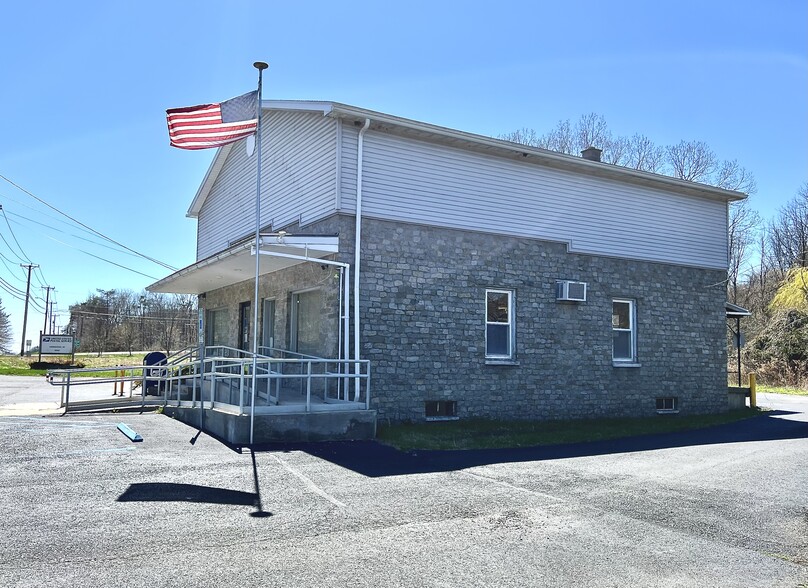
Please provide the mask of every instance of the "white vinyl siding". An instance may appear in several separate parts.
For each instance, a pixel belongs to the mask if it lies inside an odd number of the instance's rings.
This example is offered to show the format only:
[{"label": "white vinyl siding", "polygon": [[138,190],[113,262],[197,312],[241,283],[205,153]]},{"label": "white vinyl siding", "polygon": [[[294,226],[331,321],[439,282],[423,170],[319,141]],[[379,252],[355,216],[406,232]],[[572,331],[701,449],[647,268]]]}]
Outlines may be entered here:
[{"label": "white vinyl siding", "polygon": [[197,260],[201,260],[226,248],[229,241],[246,232],[251,220],[254,228],[255,210],[255,158],[247,158],[244,140],[231,145],[228,156],[198,216],[197,243]]},{"label": "white vinyl siding", "polygon": [[[370,217],[488,232],[503,235],[531,237],[567,243],[570,251],[694,266],[723,269],[727,267],[726,207],[725,203],[549,168],[406,138],[371,131],[365,134],[363,192],[363,215]],[[355,146],[356,132],[349,132],[346,124],[343,140],[342,208],[347,212],[353,211],[355,197],[346,189],[355,184],[355,152],[351,158],[348,145]]]},{"label": "white vinyl siding", "polygon": [[[281,227],[298,222],[304,225],[334,212],[336,197],[336,121],[317,113],[278,111],[271,111],[264,117],[261,222],[262,226]],[[255,157],[247,157],[245,147],[242,141],[233,145],[225,163],[198,215],[197,259],[203,259],[226,248],[229,242],[247,236],[255,229]]]},{"label": "white vinyl siding", "polygon": [[[363,213],[364,217],[562,242],[573,252],[718,269],[727,267],[727,205],[723,202],[567,171],[371,130],[364,135]],[[318,113],[294,111],[269,111],[265,127],[261,225],[277,229],[299,222],[304,226],[338,210],[351,215],[355,210],[358,126],[344,122],[338,135],[336,120]],[[254,231],[255,159],[247,158],[242,141],[233,145],[198,215],[197,260],[224,250],[231,241],[249,236]]]},{"label": "white vinyl siding", "polygon": [[340,202],[342,211],[348,214],[355,214],[356,198],[358,141],[359,129],[353,125],[343,124],[341,136],[341,171],[340,175],[341,187],[341,195]]}]

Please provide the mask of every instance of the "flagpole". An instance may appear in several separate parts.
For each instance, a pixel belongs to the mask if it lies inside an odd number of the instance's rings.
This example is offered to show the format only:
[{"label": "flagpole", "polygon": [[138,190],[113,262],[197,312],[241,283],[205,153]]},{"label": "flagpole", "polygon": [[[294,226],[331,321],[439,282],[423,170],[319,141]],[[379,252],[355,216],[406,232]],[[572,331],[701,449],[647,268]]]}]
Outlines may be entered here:
[{"label": "flagpole", "polygon": [[255,268],[253,334],[252,392],[250,424],[250,444],[253,445],[254,433],[254,427],[255,401],[257,393],[257,365],[258,343],[259,289],[260,254],[260,223],[261,197],[262,129],[262,82],[263,70],[268,69],[268,63],[258,61],[253,64],[258,71],[257,113],[256,148],[256,154],[257,158],[255,214]]}]

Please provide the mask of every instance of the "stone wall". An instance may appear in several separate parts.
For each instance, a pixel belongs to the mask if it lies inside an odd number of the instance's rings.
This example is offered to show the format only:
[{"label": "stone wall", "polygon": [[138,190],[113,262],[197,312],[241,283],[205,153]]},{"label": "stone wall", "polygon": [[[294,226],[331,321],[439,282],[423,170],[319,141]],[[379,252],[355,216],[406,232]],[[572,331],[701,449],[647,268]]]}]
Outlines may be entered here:
[{"label": "stone wall", "polygon": [[[312,262],[308,262],[262,276],[259,281],[259,299],[273,299],[275,303],[275,348],[290,349],[291,342],[291,306],[294,293],[314,289],[320,289],[323,295],[323,319],[320,324],[320,336],[324,354],[329,357],[337,357],[339,334],[338,328],[340,313],[339,269],[333,266],[325,266]],[[239,307],[242,302],[252,302],[254,295],[254,280],[250,279],[234,285],[209,292],[200,301],[200,307],[209,310],[222,310],[228,313],[228,331],[226,337],[229,346],[237,347],[239,335]],[[263,303],[259,308],[259,330],[263,324]],[[251,307],[250,339],[252,343],[252,309]]]},{"label": "stone wall", "polygon": [[[386,222],[366,220],[363,226],[362,295],[362,350],[372,366],[373,404],[382,420],[423,420],[425,400],[455,400],[459,417],[527,418],[572,418],[655,415],[657,397],[676,397],[681,413],[706,413],[726,410],[725,272],[568,253],[564,244]],[[494,288],[515,291],[515,364],[493,365],[485,359],[485,290]],[[638,367],[615,367],[612,360],[612,298],[636,300]],[[579,304],[556,302],[556,279],[588,282],[588,300]]]},{"label": "stone wall", "polygon": [[[459,417],[522,418],[546,419],[654,415],[658,397],[676,397],[681,413],[707,413],[727,410],[724,271],[567,253],[565,244],[364,219],[360,296],[362,358],[371,360],[371,403],[380,418],[396,421],[425,419],[425,401],[455,400]],[[318,286],[324,290],[323,337],[336,358],[339,320],[339,281],[334,278],[334,268],[322,269],[318,263],[308,263],[262,277],[259,296],[276,300],[276,343],[283,348],[290,344],[288,307],[292,292]],[[515,299],[515,361],[508,365],[493,364],[485,358],[485,289],[512,289]],[[616,367],[612,360],[612,299],[627,298],[636,302],[638,367]],[[253,281],[208,293],[201,304],[208,309],[226,307],[231,314],[231,341],[237,341],[239,303],[253,298]],[[353,217],[335,216],[311,226],[285,228],[292,233],[340,234],[340,261],[353,264]],[[587,302],[578,303],[556,302],[556,279],[588,282]]]}]

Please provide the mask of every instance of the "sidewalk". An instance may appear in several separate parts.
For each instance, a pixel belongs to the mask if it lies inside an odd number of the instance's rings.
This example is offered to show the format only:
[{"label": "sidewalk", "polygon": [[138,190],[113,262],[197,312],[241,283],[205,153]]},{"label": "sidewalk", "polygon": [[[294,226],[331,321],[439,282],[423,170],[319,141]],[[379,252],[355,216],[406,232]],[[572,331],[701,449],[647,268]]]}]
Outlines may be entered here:
[{"label": "sidewalk", "polygon": [[[41,416],[51,414],[61,414],[61,387],[57,385],[52,385],[42,376],[0,376],[0,416]],[[79,385],[71,386],[70,395],[71,401],[92,400],[112,397],[113,384],[101,384]],[[125,395],[128,395],[128,387],[125,386]]]}]

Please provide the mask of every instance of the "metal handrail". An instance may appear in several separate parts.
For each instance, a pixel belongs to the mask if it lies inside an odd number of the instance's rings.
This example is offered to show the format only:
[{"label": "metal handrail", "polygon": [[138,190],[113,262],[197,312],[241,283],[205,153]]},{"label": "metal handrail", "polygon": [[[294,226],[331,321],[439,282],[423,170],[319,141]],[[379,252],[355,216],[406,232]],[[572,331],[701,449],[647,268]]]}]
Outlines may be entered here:
[{"label": "metal handrail", "polygon": [[[204,381],[210,382],[209,399],[211,409],[217,403],[235,405],[230,402],[216,401],[216,393],[220,382],[231,391],[238,384],[238,409],[243,414],[246,407],[255,406],[253,395],[257,396],[261,393],[258,385],[251,391],[245,385],[248,379],[252,381],[252,366],[256,368],[255,381],[266,381],[266,402],[280,403],[281,382],[298,379],[305,385],[305,411],[311,411],[313,382],[325,381],[322,400],[363,404],[365,409],[370,408],[370,360],[330,359],[281,350],[272,350],[292,357],[272,357],[260,354],[255,356],[251,353],[224,346],[213,346],[210,350],[223,350],[243,356],[207,355],[202,362],[195,359],[199,354],[190,349],[179,357],[173,356],[172,361],[153,365],[134,365],[97,368],[61,369],[48,372],[48,382],[62,387],[63,406],[69,407],[69,390],[71,386],[99,383],[141,382],[142,403],[145,403],[147,381],[158,381],[158,390],[163,390],[163,403],[179,401],[182,394],[180,383],[189,381],[193,388],[191,400],[195,406],[198,400],[204,408]],[[329,396],[328,380],[346,384],[337,388],[337,397]],[[109,371],[122,372],[112,377],[94,378],[81,376]],[[347,385],[349,381],[364,382],[364,395],[358,383],[352,394]],[[290,373],[284,366],[295,366],[296,373]],[[328,365],[337,365],[337,371],[328,371]],[[130,399],[134,386],[130,383]],[[274,399],[271,391],[274,380]]]}]

